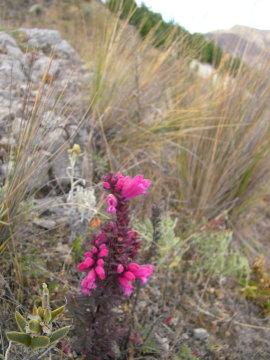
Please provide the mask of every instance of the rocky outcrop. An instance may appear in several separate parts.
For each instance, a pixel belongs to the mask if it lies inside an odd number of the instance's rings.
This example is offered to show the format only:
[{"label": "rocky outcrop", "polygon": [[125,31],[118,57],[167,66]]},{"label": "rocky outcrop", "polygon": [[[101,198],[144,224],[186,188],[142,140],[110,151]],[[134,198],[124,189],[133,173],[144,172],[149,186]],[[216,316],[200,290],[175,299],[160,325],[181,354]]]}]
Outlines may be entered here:
[{"label": "rocky outcrop", "polygon": [[[84,150],[87,142],[90,126],[89,119],[85,115],[88,106],[87,99],[82,102],[82,88],[87,95],[90,84],[90,74],[83,62],[71,45],[63,39],[58,31],[39,29],[26,29],[22,28],[11,32],[0,31],[0,186],[7,182],[11,173],[16,169],[15,163],[22,163],[22,168],[27,168],[34,175],[27,178],[27,189],[37,195],[33,204],[34,218],[33,222],[34,226],[48,230],[59,226],[70,227],[73,240],[85,228],[94,211],[95,196],[92,189],[87,189],[84,182],[81,155],[77,160],[72,172],[72,178],[69,172],[71,161],[67,150],[77,143]],[[70,187],[75,180],[78,184],[71,194]],[[29,150],[20,152],[17,159],[18,148],[24,147]],[[73,204],[79,201],[84,203],[79,207]],[[72,197],[71,202],[67,200],[68,196]],[[82,196],[78,201],[77,195]],[[87,216],[82,215],[86,210]]]},{"label": "rocky outcrop", "polygon": [[50,182],[54,181],[61,187],[69,185],[69,180],[66,173],[66,169],[69,163],[68,156],[65,150],[73,145],[75,132],[76,134],[76,142],[80,143],[81,147],[85,146],[86,129],[82,126],[77,133],[77,128],[83,117],[84,107],[81,101],[81,89],[90,85],[90,75],[81,59],[71,45],[63,39],[58,31],[42,29],[21,29],[11,32],[0,32],[0,147],[2,155],[2,161],[0,158],[0,181],[4,183],[7,170],[11,167],[12,157],[6,156],[16,145],[23,129],[27,129],[30,121],[37,127],[35,136],[39,144],[39,156],[43,158],[43,164],[40,170],[40,177],[30,182],[29,186],[40,189]]}]

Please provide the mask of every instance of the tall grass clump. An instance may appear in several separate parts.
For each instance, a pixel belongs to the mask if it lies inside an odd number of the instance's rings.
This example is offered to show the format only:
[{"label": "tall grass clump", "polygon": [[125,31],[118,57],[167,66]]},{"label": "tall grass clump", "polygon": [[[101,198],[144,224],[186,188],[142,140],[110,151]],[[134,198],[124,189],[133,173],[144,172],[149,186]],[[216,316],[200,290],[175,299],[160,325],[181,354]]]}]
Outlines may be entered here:
[{"label": "tall grass clump", "polygon": [[[16,135],[14,135],[11,121],[9,120],[3,125],[7,131],[6,142],[4,145],[4,156],[5,172],[4,181],[0,188],[1,217],[0,222],[0,254],[9,246],[9,250],[15,249],[16,240],[22,241],[23,237],[22,229],[31,220],[32,212],[31,200],[34,192],[41,186],[41,180],[47,172],[54,157],[63,149],[54,145],[55,137],[50,136],[58,125],[46,114],[48,104],[53,102],[55,111],[59,114],[63,114],[67,111],[66,104],[62,104],[59,111],[59,102],[63,94],[63,90],[60,91],[58,100],[55,100],[55,90],[52,84],[48,84],[46,80],[46,72],[38,87],[34,101],[31,98],[32,85],[31,80],[25,87],[25,94],[23,100],[21,120]],[[48,64],[48,72],[50,64]]]},{"label": "tall grass clump", "polygon": [[175,40],[167,47],[157,49],[152,46],[153,41],[151,32],[141,41],[136,32],[128,23],[128,18],[123,21],[114,16],[105,21],[102,32],[92,38],[93,53],[93,80],[90,96],[90,108],[93,123],[111,161],[113,171],[117,167],[143,168],[148,177],[154,177],[159,184],[159,195],[165,197],[178,212],[182,207],[198,221],[203,217],[212,218],[225,209],[237,215],[250,205],[265,185],[269,172],[267,157],[269,153],[269,124],[267,120],[269,89],[269,85],[267,81],[268,65],[257,71],[242,66],[231,76],[230,66],[221,62],[220,70],[214,70],[209,78],[205,79],[190,69],[189,64],[190,59],[183,43]]},{"label": "tall grass clump", "polygon": [[[255,71],[237,60],[231,62],[226,56],[220,60],[219,65],[208,77],[190,68],[190,61],[194,57],[187,44],[185,37],[176,37],[173,28],[171,35],[167,34],[165,43],[158,48],[154,47],[157,31],[155,25],[142,39],[137,29],[129,23],[134,13],[133,8],[121,19],[121,13],[112,13],[101,4],[79,2],[76,6],[72,4],[56,5],[51,8],[52,17],[42,17],[43,27],[59,19],[58,27],[82,55],[91,72],[90,90],[88,94],[91,133],[89,137],[88,148],[109,159],[111,170],[128,168],[134,171],[142,171],[149,177],[154,178],[158,189],[155,197],[165,198],[177,213],[183,210],[198,221],[203,217],[211,218],[224,210],[237,215],[247,208],[264,188],[269,173],[268,156],[269,128],[267,119],[268,109],[269,85],[267,80],[268,64]],[[199,35],[198,45],[194,36],[192,46],[195,52],[196,46],[201,49],[201,39]],[[80,33],[75,25],[79,22],[84,25]],[[60,10],[65,7],[65,18]]]}]

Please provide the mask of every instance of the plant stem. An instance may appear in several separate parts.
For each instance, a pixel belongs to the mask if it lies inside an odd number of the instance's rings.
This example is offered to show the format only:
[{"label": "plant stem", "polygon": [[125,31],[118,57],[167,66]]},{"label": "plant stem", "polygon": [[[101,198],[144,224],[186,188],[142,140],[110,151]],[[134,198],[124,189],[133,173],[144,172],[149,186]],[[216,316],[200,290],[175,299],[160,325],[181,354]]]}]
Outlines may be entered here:
[{"label": "plant stem", "polygon": [[8,356],[12,345],[12,343],[10,340],[9,345],[6,351],[4,360],[8,360]]}]

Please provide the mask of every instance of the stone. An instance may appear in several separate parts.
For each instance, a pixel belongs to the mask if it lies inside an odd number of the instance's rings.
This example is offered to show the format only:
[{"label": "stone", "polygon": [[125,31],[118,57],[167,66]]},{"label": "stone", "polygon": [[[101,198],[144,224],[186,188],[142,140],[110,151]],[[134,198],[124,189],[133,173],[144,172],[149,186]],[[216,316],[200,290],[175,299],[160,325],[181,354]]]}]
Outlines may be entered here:
[{"label": "stone", "polygon": [[32,77],[32,81],[36,82],[40,81],[43,77],[45,75],[49,78],[50,78],[54,81],[58,76],[60,72],[60,64],[59,60],[52,60],[50,57],[46,56],[42,56],[36,61],[34,63],[31,76]]},{"label": "stone", "polygon": [[[50,165],[48,159],[50,155],[50,154],[45,151],[40,151],[39,156],[39,166],[38,166],[34,169],[32,169],[33,175],[29,179],[27,186],[27,191],[31,192],[35,191],[37,192],[50,184],[50,180],[49,173]],[[33,164],[35,161],[37,160],[33,160]]]},{"label": "stone", "polygon": [[58,57],[65,59],[69,59],[72,57],[74,57],[77,61],[81,62],[81,61],[75,50],[72,47],[66,40],[62,40],[60,43],[55,46],[55,52]]},{"label": "stone", "polygon": [[49,196],[47,197],[38,199],[34,199],[33,204],[35,212],[38,216],[38,218],[40,218],[46,216],[54,216],[62,218],[65,214],[66,212],[65,205],[64,207],[65,201],[64,196]]},{"label": "stone", "polygon": [[51,163],[51,175],[57,182],[60,186],[61,187],[65,187],[63,188],[69,187],[70,183],[70,178],[69,178],[67,173],[67,169],[70,165],[70,162],[68,157],[67,150],[70,147],[66,147],[63,151],[54,158]]},{"label": "stone", "polygon": [[0,55],[0,87],[5,89],[7,85],[7,84],[11,84],[16,85],[20,82],[26,81],[26,79],[21,62],[18,59],[14,58],[1,54]]},{"label": "stone", "polygon": [[[67,142],[67,135],[65,131],[62,127],[58,126],[60,127],[52,128],[51,130],[47,135],[45,139],[44,140],[44,149],[52,154],[59,150],[62,147],[68,148],[69,146],[69,142]],[[64,125],[62,120],[62,126]]]},{"label": "stone", "polygon": [[21,58],[23,54],[21,50],[14,39],[13,40],[12,36],[6,33],[2,32],[0,32],[0,53],[8,55],[11,57],[16,58]]},{"label": "stone", "polygon": [[41,29],[35,28],[31,29],[21,28],[18,30],[21,31],[28,35],[28,41],[29,45],[33,46],[37,49],[44,51],[47,53],[50,53],[53,47],[61,42],[62,40],[59,32],[55,30]]},{"label": "stone", "polygon": [[205,329],[201,328],[198,328],[193,330],[193,337],[197,340],[204,340],[208,338],[209,337],[209,333]]},{"label": "stone", "polygon": [[[0,147],[6,151],[11,151],[10,156],[13,160],[13,153],[22,129],[27,126],[36,100],[40,96],[33,121],[35,132],[30,142],[31,149],[38,149],[27,157],[25,167],[29,166],[29,177],[26,192],[37,191],[40,197],[52,192],[59,194],[59,190],[68,192],[70,184],[70,179],[67,174],[67,169],[70,165],[67,149],[71,147],[71,141],[80,144],[83,149],[91,129],[81,125],[79,132],[77,126],[84,113],[88,99],[82,97],[80,90],[84,87],[83,81],[90,83],[89,71],[82,60],[71,45],[63,39],[58,31],[43,29],[29,29],[21,28],[14,31],[13,36],[0,30]],[[0,158],[1,166],[1,179],[5,179],[8,166],[6,157]],[[76,165],[76,175],[82,176],[82,157]],[[45,78],[45,83],[40,82],[49,65],[48,78]],[[37,2],[30,9],[30,13],[36,14]],[[56,216],[65,217],[65,213]],[[30,50],[24,53],[24,48]],[[27,98],[27,105],[23,104]]]},{"label": "stone", "polygon": [[56,226],[56,222],[54,220],[48,219],[41,219],[37,218],[33,220],[33,224],[37,226],[47,230],[51,230],[55,228]]}]

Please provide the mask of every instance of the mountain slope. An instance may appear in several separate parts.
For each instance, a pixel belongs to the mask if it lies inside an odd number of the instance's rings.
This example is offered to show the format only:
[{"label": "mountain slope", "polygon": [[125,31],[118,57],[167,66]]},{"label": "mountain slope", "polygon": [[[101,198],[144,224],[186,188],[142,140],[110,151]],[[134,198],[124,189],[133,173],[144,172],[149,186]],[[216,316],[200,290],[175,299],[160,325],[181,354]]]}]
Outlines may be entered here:
[{"label": "mountain slope", "polygon": [[226,30],[219,30],[205,34],[208,38],[214,41],[223,48],[223,50],[233,55],[241,58],[245,61],[249,63],[257,63],[265,59],[270,59],[270,31],[266,30],[260,30],[244,26],[234,26],[233,28]]}]

